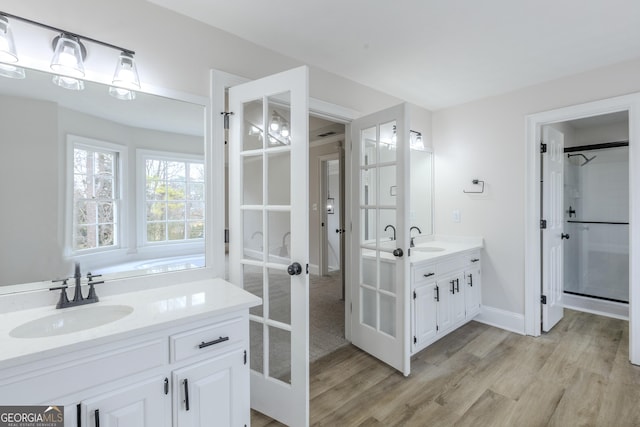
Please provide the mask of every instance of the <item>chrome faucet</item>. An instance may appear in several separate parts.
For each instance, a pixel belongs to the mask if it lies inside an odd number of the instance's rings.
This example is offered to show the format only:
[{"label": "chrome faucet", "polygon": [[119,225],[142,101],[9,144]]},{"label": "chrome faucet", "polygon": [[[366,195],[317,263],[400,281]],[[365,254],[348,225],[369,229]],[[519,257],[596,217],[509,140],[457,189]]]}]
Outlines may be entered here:
[{"label": "chrome faucet", "polygon": [[[422,234],[420,228],[416,226],[412,226],[410,229],[410,233],[411,235],[411,231],[415,229],[417,230],[419,234]],[[411,236],[413,237],[410,237],[410,247],[415,247],[415,245],[414,240],[415,236]]]},{"label": "chrome faucet", "polygon": [[87,275],[87,283],[89,286],[89,292],[86,298],[83,298],[81,289],[82,281],[82,277],[80,271],[80,263],[75,263],[75,272],[73,278],[75,282],[75,287],[73,300],[69,301],[66,290],[70,286],[66,283],[70,278],[54,280],[51,282],[62,282],[62,286],[53,287],[48,290],[61,290],[60,297],[56,307],[58,309],[93,303],[99,302],[99,299],[93,285],[105,283],[102,281],[95,282],[92,280],[96,277],[101,277],[101,275],[93,275],[89,272]]},{"label": "chrome faucet", "polygon": [[392,225],[390,224],[385,227],[384,231],[387,231],[390,227],[393,231],[393,237],[390,239],[394,241],[396,240],[396,228]]}]

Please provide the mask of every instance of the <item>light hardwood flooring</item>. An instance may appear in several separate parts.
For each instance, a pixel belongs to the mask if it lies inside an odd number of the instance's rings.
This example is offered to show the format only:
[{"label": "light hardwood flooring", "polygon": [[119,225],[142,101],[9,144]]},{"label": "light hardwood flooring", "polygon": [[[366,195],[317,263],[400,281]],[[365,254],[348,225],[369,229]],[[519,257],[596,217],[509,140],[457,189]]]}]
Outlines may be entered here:
[{"label": "light hardwood flooring", "polygon": [[[537,338],[518,335],[475,322],[471,322],[432,345],[412,358],[411,375],[407,378],[376,359],[350,345],[318,360],[310,366],[310,424],[317,426],[588,426],[624,427],[640,426],[640,367],[628,363],[628,322],[565,309],[565,317],[552,331]],[[282,425],[254,411],[251,426],[256,427]]]}]

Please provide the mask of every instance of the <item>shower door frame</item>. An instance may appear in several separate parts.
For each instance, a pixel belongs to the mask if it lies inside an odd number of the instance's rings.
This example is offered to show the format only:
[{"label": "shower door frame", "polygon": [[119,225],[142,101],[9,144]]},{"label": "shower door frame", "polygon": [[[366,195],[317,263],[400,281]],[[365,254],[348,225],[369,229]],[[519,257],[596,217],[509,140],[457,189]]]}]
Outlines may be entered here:
[{"label": "shower door frame", "polygon": [[[540,250],[542,242],[540,230],[541,210],[541,193],[540,189],[541,173],[540,147],[542,127],[549,124],[612,113],[627,111],[629,118],[629,165],[640,164],[640,148],[637,144],[636,140],[640,134],[640,93],[626,95],[572,106],[529,115],[525,119],[526,130],[525,147],[525,302],[525,334],[535,336],[541,335],[541,273],[542,259]],[[640,298],[640,168],[630,167],[629,174],[629,242],[630,248],[629,271],[629,359],[633,364],[640,364]]]}]

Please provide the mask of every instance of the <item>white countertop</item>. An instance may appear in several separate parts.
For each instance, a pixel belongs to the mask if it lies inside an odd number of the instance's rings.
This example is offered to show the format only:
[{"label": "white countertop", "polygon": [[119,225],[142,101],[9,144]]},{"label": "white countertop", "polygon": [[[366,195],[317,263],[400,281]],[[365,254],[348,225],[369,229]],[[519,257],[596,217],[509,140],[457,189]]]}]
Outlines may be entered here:
[{"label": "white countertop", "polygon": [[[57,309],[53,306],[49,306],[0,314],[0,364],[17,358],[40,353],[84,342],[126,334],[131,332],[140,333],[170,326],[181,321],[193,321],[255,306],[261,304],[261,299],[221,279],[209,279],[175,285],[128,293],[102,297],[98,303],[71,308]],[[15,338],[9,334],[14,328],[32,320],[73,310],[88,310],[99,305],[126,305],[133,308],[133,312],[119,320],[97,327],[67,334],[40,338]],[[73,288],[68,293],[72,295]]]},{"label": "white countertop", "polygon": [[[415,248],[412,247],[410,259],[412,264],[413,264],[425,261],[431,261],[448,256],[471,250],[483,248],[482,239],[469,239],[467,240],[435,240],[416,244]],[[422,247],[427,248],[438,248],[444,250],[426,252],[420,251]]]}]

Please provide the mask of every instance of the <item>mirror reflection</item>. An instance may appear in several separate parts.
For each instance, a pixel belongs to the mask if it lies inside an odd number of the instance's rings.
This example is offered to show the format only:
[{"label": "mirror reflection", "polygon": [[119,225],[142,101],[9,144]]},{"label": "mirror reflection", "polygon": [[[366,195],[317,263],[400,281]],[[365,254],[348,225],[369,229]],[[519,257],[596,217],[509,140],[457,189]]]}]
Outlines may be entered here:
[{"label": "mirror reflection", "polygon": [[200,267],[204,266],[205,207],[204,106],[138,92],[134,101],[122,101],[108,95],[108,86],[86,81],[84,91],[69,91],[53,85],[49,73],[27,70],[26,78],[22,80],[0,78],[0,194],[2,201],[0,212],[0,286],[45,281],[71,275],[74,262],[80,262],[84,272],[101,273],[123,277]]}]

